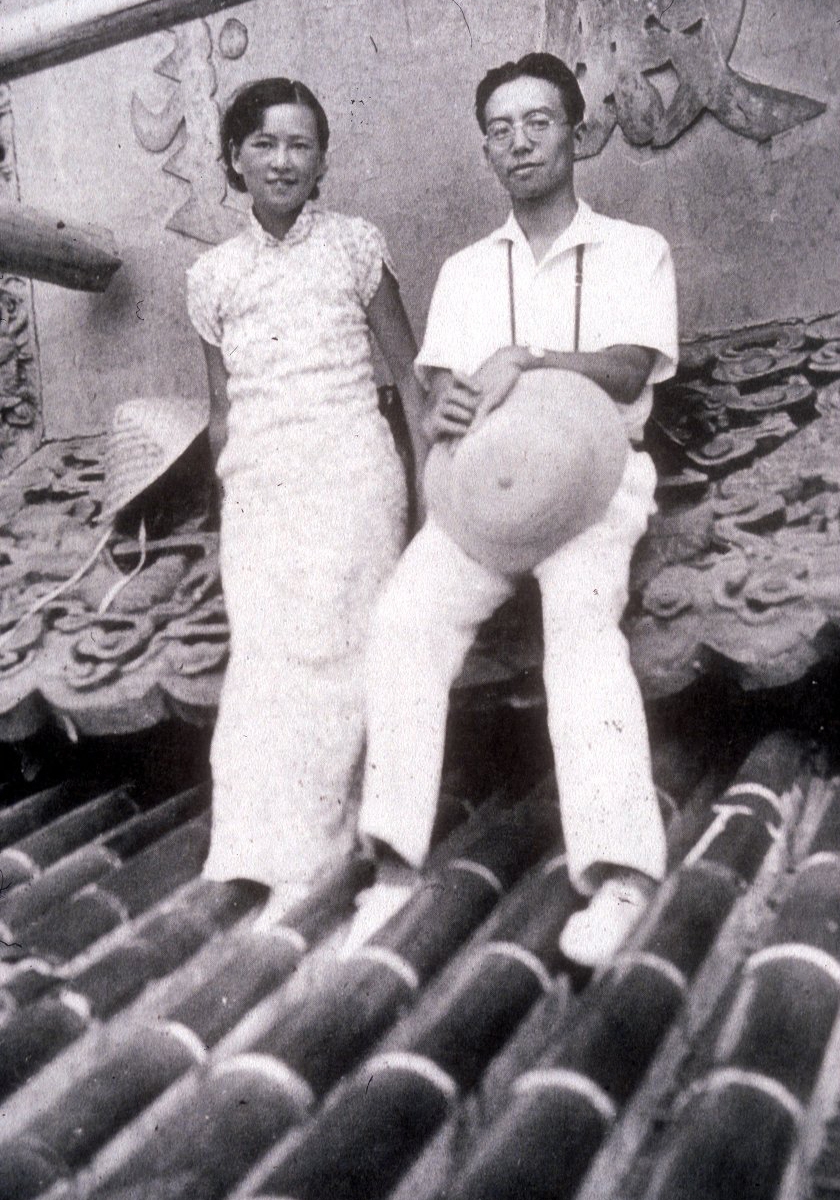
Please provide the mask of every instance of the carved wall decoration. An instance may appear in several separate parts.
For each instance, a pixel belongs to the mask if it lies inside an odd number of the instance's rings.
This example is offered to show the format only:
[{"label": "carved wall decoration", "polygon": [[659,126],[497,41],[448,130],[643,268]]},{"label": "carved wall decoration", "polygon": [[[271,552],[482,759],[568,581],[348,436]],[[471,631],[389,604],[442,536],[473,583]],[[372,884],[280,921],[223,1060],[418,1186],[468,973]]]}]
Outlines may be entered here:
[{"label": "carved wall decoration", "polygon": [[221,29],[218,40],[219,52],[224,58],[232,60],[240,58],[247,49],[249,40],[247,27],[238,18],[229,18],[224,23]]},{"label": "carved wall decoration", "polygon": [[[174,718],[205,724],[214,720],[228,649],[228,633],[218,568],[218,534],[207,529],[209,496],[209,445],[199,439],[161,478],[122,511],[105,553],[90,557],[103,534],[102,512],[110,500],[106,469],[111,453],[106,435],[47,442],[0,486],[0,740],[25,739],[56,719],[67,730],[87,736],[134,732]],[[142,545],[137,536],[141,515],[149,537]]]},{"label": "carved wall decoration", "polygon": [[647,442],[660,470],[659,506],[633,564],[631,608],[626,622],[635,666],[647,696],[672,695],[708,671],[723,672],[747,688],[780,686],[794,682],[840,646],[840,359],[817,322],[766,327],[684,348],[677,380],[660,386]]},{"label": "carved wall decoration", "polygon": [[546,46],[575,68],[588,103],[578,157],[589,157],[600,153],[618,124],[630,144],[662,147],[678,139],[705,110],[711,112],[726,128],[760,142],[822,114],[826,106],[817,100],[750,80],[728,66],[747,0],[554,0],[547,0]]},{"label": "carved wall decoration", "polygon": [[[41,443],[43,432],[40,382],[33,314],[32,286],[28,280],[0,273],[0,474],[5,475],[31,455]],[[0,85],[0,198],[15,202],[19,201],[10,90]]]},{"label": "carved wall decoration", "polygon": [[238,209],[226,205],[227,188],[224,170],[218,153],[220,113],[216,97],[217,75],[213,60],[213,42],[207,21],[199,20],[170,31],[175,43],[173,50],[154,68],[156,73],[176,85],[161,111],[151,110],[136,93],[131,98],[131,121],[137,139],[144,148],[155,154],[174,148],[163,169],[166,173],[189,185],[189,197],[166,222],[167,228],[204,242],[214,244],[236,233],[243,217]]}]

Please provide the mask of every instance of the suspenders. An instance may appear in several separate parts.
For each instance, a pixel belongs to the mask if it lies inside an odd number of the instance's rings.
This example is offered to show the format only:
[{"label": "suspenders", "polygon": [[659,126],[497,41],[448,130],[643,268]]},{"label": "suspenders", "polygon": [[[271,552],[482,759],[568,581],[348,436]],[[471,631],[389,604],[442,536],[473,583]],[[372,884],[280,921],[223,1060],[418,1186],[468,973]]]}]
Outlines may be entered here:
[{"label": "suspenders", "polygon": [[508,299],[509,301],[509,310],[511,341],[511,345],[517,346],[517,339],[515,301],[513,266],[513,244],[512,240],[507,240]]},{"label": "suspenders", "polygon": [[[583,274],[584,244],[580,243],[576,247],[574,315],[574,330],[573,349],[575,353],[579,350],[580,334],[581,299],[582,294]],[[517,345],[517,338],[513,262],[513,242],[508,239],[507,245],[508,279],[508,289],[511,341],[511,345]]]},{"label": "suspenders", "polygon": [[584,244],[580,243],[576,247],[575,294],[574,323],[574,332],[573,349],[577,353],[579,349],[580,337],[581,299],[582,294],[583,272]]}]

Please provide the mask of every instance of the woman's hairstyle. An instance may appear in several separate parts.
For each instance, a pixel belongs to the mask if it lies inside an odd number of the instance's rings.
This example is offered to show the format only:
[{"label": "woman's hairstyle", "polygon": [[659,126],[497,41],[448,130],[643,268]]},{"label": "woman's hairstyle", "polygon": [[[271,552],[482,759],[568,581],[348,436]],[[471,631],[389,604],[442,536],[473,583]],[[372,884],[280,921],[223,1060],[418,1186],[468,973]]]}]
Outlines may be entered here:
[{"label": "woman's hairstyle", "polygon": [[[320,102],[310,89],[302,82],[281,77],[271,77],[248,84],[235,94],[224,113],[221,124],[221,148],[228,181],[235,190],[245,193],[246,189],[243,178],[233,167],[231,159],[233,148],[239,150],[245,138],[261,128],[265,110],[276,105],[299,104],[310,109],[315,119],[319,148],[322,154],[327,150],[329,139],[329,126],[326,114]],[[319,191],[316,185],[311,198],[316,199]]]},{"label": "woman's hairstyle", "polygon": [[542,52],[534,52],[526,55],[515,62],[510,61],[488,71],[477,87],[475,99],[475,112],[482,133],[486,133],[486,105],[493,92],[503,85],[522,77],[534,77],[546,80],[557,88],[561,95],[567,119],[575,127],[584,116],[585,102],[576,77],[567,65],[554,55]]}]

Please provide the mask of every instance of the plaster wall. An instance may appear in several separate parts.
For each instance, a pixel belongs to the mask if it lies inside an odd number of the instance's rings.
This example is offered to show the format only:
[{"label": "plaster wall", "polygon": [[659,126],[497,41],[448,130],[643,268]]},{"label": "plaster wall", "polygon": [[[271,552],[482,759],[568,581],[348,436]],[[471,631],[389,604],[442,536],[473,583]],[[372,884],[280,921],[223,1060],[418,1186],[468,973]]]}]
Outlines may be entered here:
[{"label": "plaster wall", "polygon": [[[505,216],[504,198],[485,166],[471,107],[474,85],[489,66],[542,45],[545,23],[544,0],[254,0],[207,19],[215,48],[224,22],[235,16],[248,28],[248,48],[239,59],[225,59],[213,50],[217,101],[248,79],[267,74],[290,74],[305,79],[322,98],[333,126],[330,167],[321,193],[324,204],[365,215],[382,227],[391,246],[412,320],[419,336],[437,269],[446,255],[489,230]],[[188,183],[162,170],[178,143],[158,152],[142,148],[131,122],[131,98],[135,92],[150,113],[162,110],[178,85],[154,72],[174,44],[172,34],[160,33],[18,81],[12,87],[20,191],[22,202],[112,229],[125,262],[106,293],[97,297],[36,283],[35,300],[47,437],[102,429],[116,401],[132,395],[205,393],[201,351],[184,314],[183,273],[206,244],[165,227],[190,194]],[[748,0],[731,64],[745,75],[828,102],[825,114],[763,144],[735,135],[706,113],[675,144],[660,150],[633,148],[617,129],[601,155],[578,163],[579,193],[604,211],[655,226],[670,238],[679,274],[683,334],[840,309],[840,211],[837,173],[840,0],[797,0],[797,4]]]}]

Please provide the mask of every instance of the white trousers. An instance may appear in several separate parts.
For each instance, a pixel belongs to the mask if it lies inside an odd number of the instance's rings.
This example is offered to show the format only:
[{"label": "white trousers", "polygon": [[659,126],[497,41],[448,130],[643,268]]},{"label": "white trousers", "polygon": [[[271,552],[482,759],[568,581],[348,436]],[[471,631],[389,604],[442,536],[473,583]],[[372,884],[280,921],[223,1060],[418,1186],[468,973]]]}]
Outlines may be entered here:
[{"label": "white trousers", "polygon": [[[534,571],[542,593],[545,650],[544,671],[549,727],[559,787],[561,817],[571,883],[584,894],[595,890],[600,864],[636,869],[658,881],[666,870],[664,830],[652,780],[648,737],[641,696],[619,623],[626,604],[630,557],[654,508],[655,469],[648,455],[631,451],[622,481],[603,519],[541,562]],[[516,581],[481,565],[468,556],[430,519],[407,549],[378,604],[366,657],[367,749],[360,832],[384,840],[411,864],[419,866],[428,852],[439,792],[449,692],[480,624],[513,593]]]}]

